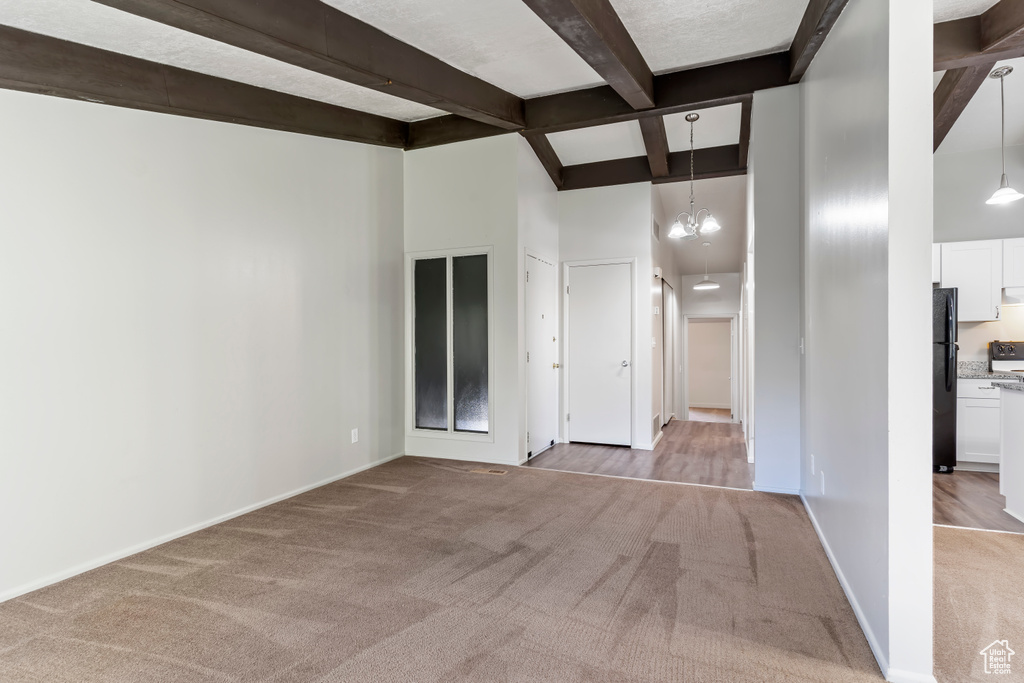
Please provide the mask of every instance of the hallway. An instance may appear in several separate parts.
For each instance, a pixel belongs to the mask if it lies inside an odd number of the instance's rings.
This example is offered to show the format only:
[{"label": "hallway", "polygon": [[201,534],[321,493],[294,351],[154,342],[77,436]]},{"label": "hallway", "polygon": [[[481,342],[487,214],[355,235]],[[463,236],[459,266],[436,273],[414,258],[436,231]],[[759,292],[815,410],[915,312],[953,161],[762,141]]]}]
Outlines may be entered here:
[{"label": "hallway", "polygon": [[737,424],[683,421],[673,420],[664,430],[664,436],[653,451],[582,443],[558,444],[528,462],[527,466],[553,470],[745,489],[752,489],[754,466],[748,463],[741,426]]}]

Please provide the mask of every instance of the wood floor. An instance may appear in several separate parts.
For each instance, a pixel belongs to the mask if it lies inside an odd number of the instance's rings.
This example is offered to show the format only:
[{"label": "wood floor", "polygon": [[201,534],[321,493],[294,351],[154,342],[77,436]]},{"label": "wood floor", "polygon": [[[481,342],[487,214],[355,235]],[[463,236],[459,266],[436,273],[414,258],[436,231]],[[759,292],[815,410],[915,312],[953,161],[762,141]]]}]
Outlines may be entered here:
[{"label": "wood floor", "polygon": [[1004,512],[1005,498],[999,494],[998,474],[957,470],[950,474],[933,474],[933,523],[938,524],[1001,531],[1024,533],[1024,523]]},{"label": "wood floor", "polygon": [[727,409],[701,408],[695,408],[691,407],[689,410],[689,420],[696,422],[705,422],[732,423],[732,418],[731,411]]},{"label": "wood floor", "polygon": [[635,450],[628,448],[577,443],[559,444],[530,460],[527,466],[563,471],[620,476],[633,478],[748,489],[752,488],[754,468],[748,462],[740,424],[731,424],[672,420],[664,429],[664,436],[654,451]]}]

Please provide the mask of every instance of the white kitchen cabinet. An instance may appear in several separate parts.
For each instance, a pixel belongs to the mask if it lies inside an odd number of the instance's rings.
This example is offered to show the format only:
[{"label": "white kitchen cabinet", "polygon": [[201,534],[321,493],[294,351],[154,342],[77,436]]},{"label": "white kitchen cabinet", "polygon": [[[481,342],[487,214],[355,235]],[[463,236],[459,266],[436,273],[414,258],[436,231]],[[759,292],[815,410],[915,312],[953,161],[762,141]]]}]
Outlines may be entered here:
[{"label": "white kitchen cabinet", "polygon": [[1003,287],[1010,288],[1024,287],[1024,238],[1003,240]]},{"label": "white kitchen cabinet", "polygon": [[932,283],[941,283],[941,244],[932,244]]},{"label": "white kitchen cabinet", "polygon": [[991,386],[991,380],[959,380],[958,385],[956,454],[958,465],[969,469],[972,463],[1000,464],[1000,389]]},{"label": "white kitchen cabinet", "polygon": [[958,289],[958,322],[990,321],[999,320],[1002,300],[1003,274],[1003,240],[998,240],[945,243],[941,245],[941,287]]}]

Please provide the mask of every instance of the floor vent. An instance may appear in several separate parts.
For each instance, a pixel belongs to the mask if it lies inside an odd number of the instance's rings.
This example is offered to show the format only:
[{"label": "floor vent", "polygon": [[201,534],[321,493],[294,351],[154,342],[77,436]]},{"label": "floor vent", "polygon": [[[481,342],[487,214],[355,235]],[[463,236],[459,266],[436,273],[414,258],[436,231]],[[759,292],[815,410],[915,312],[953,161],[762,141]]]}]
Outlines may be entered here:
[{"label": "floor vent", "polygon": [[472,469],[471,473],[481,474],[496,475],[506,475],[508,472],[504,470],[490,469]]}]

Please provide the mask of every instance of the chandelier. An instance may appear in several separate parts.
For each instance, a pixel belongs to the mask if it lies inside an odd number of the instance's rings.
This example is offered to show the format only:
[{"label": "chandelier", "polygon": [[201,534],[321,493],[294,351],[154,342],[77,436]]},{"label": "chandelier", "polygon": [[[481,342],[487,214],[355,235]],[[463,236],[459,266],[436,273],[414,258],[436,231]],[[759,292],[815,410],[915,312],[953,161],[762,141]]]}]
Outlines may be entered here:
[{"label": "chandelier", "polygon": [[[694,240],[701,236],[715,232],[721,229],[720,225],[711,213],[709,209],[705,208],[695,211],[694,184],[695,179],[694,164],[694,123],[700,118],[698,113],[689,113],[685,118],[690,124],[690,169],[691,173],[690,186],[690,212],[680,212],[671,228],[668,236],[673,239]],[[699,222],[701,213],[705,213],[703,221]],[[686,217],[685,223],[681,220]]]}]

